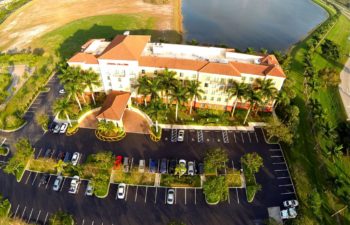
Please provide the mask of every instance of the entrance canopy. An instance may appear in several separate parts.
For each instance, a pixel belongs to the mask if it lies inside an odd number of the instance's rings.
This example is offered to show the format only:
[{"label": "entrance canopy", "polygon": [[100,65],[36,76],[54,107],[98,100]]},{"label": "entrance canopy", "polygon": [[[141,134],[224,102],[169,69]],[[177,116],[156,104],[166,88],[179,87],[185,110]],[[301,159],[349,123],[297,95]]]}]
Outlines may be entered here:
[{"label": "entrance canopy", "polygon": [[97,119],[102,120],[108,120],[117,121],[115,122],[121,121],[122,118],[126,107],[128,104],[131,95],[132,94],[128,92],[116,91],[111,91],[108,95],[100,111],[96,117]]}]

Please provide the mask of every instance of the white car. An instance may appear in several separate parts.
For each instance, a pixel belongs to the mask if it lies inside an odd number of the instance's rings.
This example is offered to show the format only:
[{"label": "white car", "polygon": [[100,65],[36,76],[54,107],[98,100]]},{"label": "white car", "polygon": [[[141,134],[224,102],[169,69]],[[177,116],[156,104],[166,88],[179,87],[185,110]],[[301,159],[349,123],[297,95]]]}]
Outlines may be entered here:
[{"label": "white car", "polygon": [[94,189],[91,183],[92,182],[89,182],[86,189],[85,194],[85,195],[90,196],[94,195],[93,194]]},{"label": "white car", "polygon": [[185,131],[183,130],[179,130],[178,135],[178,142],[183,142],[184,140],[184,135]]},{"label": "white car", "polygon": [[283,202],[283,206],[287,208],[293,208],[298,206],[299,204],[297,200],[288,200]]},{"label": "white car", "polygon": [[53,130],[53,133],[58,134],[60,132],[61,124],[56,124],[56,125]]},{"label": "white car", "polygon": [[179,164],[184,166],[185,168],[186,166],[186,160],[182,159],[180,159],[179,162]]},{"label": "white car", "polygon": [[171,205],[174,204],[175,194],[175,193],[174,189],[168,189],[167,196],[167,204]]},{"label": "white car", "polygon": [[140,173],[144,173],[145,169],[145,160],[141,160],[139,161],[139,165],[138,172]]},{"label": "white car", "polygon": [[72,194],[76,194],[77,193],[80,182],[80,180],[79,176],[74,176],[71,182],[70,187],[68,192]]},{"label": "white car", "polygon": [[59,191],[62,183],[63,177],[62,176],[58,176],[55,180],[53,186],[53,190],[55,191]]},{"label": "white car", "polygon": [[195,172],[194,169],[194,162],[193,161],[189,161],[188,164],[188,175],[189,175],[193,176]]},{"label": "white car", "polygon": [[126,184],[124,183],[120,183],[118,186],[117,194],[117,198],[119,199],[123,199],[125,198]]},{"label": "white car", "polygon": [[80,153],[76,152],[74,152],[72,156],[71,162],[73,166],[76,166],[78,163],[80,157]]},{"label": "white car", "polygon": [[63,123],[60,128],[59,134],[60,133],[62,134],[65,133],[68,127],[68,123]]},{"label": "white car", "polygon": [[283,210],[280,212],[281,218],[282,219],[292,219],[296,217],[297,215],[296,209],[294,208],[290,208]]},{"label": "white car", "polygon": [[66,93],[64,89],[60,89],[59,92],[59,94],[65,94]]}]

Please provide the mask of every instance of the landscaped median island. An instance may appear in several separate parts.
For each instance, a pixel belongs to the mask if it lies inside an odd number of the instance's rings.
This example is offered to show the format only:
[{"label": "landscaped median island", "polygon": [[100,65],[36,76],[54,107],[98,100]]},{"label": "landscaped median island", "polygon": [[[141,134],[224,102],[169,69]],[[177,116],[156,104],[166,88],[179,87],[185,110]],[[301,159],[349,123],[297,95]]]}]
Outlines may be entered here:
[{"label": "landscaped median island", "polygon": [[153,186],[155,182],[155,173],[144,172],[142,173],[137,170],[139,169],[134,167],[128,172],[123,172],[123,168],[119,167],[114,169],[113,168],[111,181],[115,183],[124,183],[134,185],[146,185]]},{"label": "landscaped median island", "polygon": [[246,188],[247,201],[251,203],[254,199],[256,193],[261,190],[261,185],[256,182],[255,175],[263,165],[263,160],[258,154],[254,152],[255,153],[248,153],[244,155],[241,159],[242,166],[244,175],[245,176]]}]

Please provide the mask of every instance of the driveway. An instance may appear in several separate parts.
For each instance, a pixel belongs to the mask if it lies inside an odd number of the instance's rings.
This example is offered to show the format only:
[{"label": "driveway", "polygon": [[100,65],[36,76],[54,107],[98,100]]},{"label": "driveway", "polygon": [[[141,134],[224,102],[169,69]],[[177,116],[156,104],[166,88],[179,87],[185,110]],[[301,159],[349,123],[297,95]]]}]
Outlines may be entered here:
[{"label": "driveway", "polygon": [[128,110],[130,109],[125,109],[125,111],[123,115],[123,120],[124,128],[127,133],[133,133],[148,134],[149,132],[149,126],[147,121],[143,116],[138,113],[134,111]]}]

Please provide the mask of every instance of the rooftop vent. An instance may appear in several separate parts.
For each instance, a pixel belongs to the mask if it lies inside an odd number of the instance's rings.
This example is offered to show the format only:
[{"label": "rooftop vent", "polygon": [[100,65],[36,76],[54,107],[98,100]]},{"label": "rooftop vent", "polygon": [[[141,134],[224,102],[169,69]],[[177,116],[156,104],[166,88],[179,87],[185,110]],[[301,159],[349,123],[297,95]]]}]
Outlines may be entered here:
[{"label": "rooftop vent", "polygon": [[130,31],[126,31],[122,34],[127,36],[130,35]]}]

